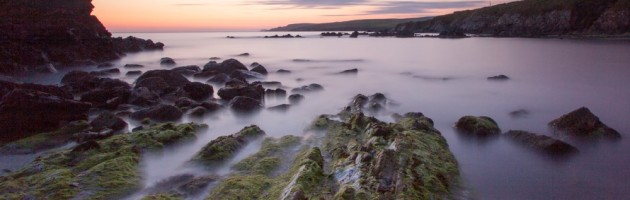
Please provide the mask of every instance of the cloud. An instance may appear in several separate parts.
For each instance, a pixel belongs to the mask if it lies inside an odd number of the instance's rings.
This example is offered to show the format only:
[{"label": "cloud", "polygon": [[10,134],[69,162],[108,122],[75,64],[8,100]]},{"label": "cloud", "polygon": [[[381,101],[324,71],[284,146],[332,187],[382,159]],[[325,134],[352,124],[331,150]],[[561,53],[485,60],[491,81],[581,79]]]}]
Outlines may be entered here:
[{"label": "cloud", "polygon": [[287,6],[295,8],[324,8],[328,9],[333,8],[336,6],[340,6],[359,5],[370,2],[370,0],[264,0],[260,1],[256,1],[256,4],[268,5]]},{"label": "cloud", "polygon": [[482,5],[486,5],[488,1],[478,0],[426,0],[414,1],[410,0],[404,1],[387,1],[365,0],[256,0],[247,2],[248,5],[262,5],[281,6],[272,9],[339,9],[342,7],[348,7],[357,6],[370,7],[371,9],[362,13],[342,14],[329,14],[324,16],[340,16],[367,15],[390,14],[416,14],[420,15],[428,13],[434,9],[461,9],[474,7],[478,7]]},{"label": "cloud", "polygon": [[196,3],[183,3],[181,4],[174,4],[172,5],[179,6],[204,6],[208,4]]},{"label": "cloud", "polygon": [[467,8],[476,7],[487,4],[487,1],[394,1],[390,2],[386,2],[374,5],[376,8],[365,13],[363,13],[368,15],[372,14],[419,14],[426,13],[433,9],[462,9]]}]

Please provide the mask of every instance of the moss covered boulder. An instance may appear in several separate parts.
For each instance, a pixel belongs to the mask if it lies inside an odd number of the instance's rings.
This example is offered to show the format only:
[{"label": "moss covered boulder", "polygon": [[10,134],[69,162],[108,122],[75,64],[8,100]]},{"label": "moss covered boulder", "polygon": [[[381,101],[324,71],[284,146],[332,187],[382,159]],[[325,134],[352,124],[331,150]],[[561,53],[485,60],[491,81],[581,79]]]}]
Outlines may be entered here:
[{"label": "moss covered boulder", "polygon": [[198,162],[210,166],[217,164],[220,162],[225,161],[233,156],[250,142],[260,137],[265,135],[265,132],[255,125],[251,125],[242,129],[238,132],[231,135],[223,136],[217,138],[206,145],[200,150],[192,160],[194,162]]},{"label": "moss covered boulder", "polygon": [[599,118],[592,113],[588,108],[583,107],[564,115],[559,118],[549,122],[549,126],[556,130],[557,132],[567,134],[571,136],[586,138],[595,138],[620,139],[621,135],[615,130],[602,123]]},{"label": "moss covered boulder", "polygon": [[144,130],[126,134],[117,135],[97,142],[99,148],[89,148],[81,151],[65,150],[39,157],[34,161],[23,168],[0,178],[0,199],[92,199],[114,199],[119,198],[141,187],[140,159],[142,152],[162,149],[166,145],[195,137],[197,131],[201,126],[193,124],[176,125],[168,123],[153,126]]},{"label": "moss covered boulder", "polygon": [[499,135],[501,131],[496,122],[492,118],[484,116],[465,116],[460,118],[455,125],[455,128],[459,131],[466,134],[470,134],[475,136],[479,136],[483,137],[488,136],[494,136]]}]

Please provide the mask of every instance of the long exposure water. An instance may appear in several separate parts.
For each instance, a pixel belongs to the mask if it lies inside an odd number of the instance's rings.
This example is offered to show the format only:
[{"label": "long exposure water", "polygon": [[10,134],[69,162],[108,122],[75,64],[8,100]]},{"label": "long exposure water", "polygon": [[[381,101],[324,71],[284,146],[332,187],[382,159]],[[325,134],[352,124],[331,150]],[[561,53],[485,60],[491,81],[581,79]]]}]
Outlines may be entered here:
[{"label": "long exposure water", "polygon": [[[443,39],[431,38],[319,38],[318,33],[308,32],[298,33],[306,38],[265,39],[260,36],[286,33],[252,32],[233,33],[118,33],[117,36],[132,35],[166,43],[166,50],[131,54],[114,63],[123,71],[118,77],[132,83],[136,77],[126,77],[122,65],[132,63],[148,66],[142,70],[169,68],[159,65],[159,59],[167,56],[175,59],[178,66],[191,65],[203,66],[211,57],[236,58],[247,65],[258,61],[271,72],[267,80],[281,82],[288,89],[317,82],[326,88],[323,92],[307,94],[304,102],[285,113],[266,111],[247,117],[237,116],[226,110],[200,119],[186,118],[182,120],[206,123],[210,127],[194,141],[159,152],[146,155],[143,160],[145,185],[149,187],[169,177],[185,173],[210,173],[185,165],[187,161],[208,142],[220,136],[231,134],[250,124],[259,125],[270,136],[303,135],[306,127],[317,115],[338,113],[354,95],[381,92],[397,103],[387,109],[391,113],[421,112],[435,121],[436,128],[442,132],[459,163],[467,197],[474,199],[630,199],[630,155],[630,122],[630,89],[630,42],[613,40],[581,40],[494,38]],[[547,157],[502,139],[484,141],[462,138],[451,127],[463,115],[486,115],[495,119],[503,131],[521,130],[550,135],[547,122],[582,106],[590,108],[604,123],[620,132],[624,138],[617,142],[588,142],[568,141],[579,148],[579,155],[560,160]],[[23,81],[58,84],[64,69],[59,74],[30,77]],[[485,80],[488,76],[507,74],[512,80],[500,82]],[[353,68],[359,68],[358,75],[335,75],[334,73]],[[508,113],[524,108],[530,114],[520,117],[511,117]],[[257,145],[249,146],[235,161],[257,151]],[[283,100],[266,100],[267,107],[288,102]],[[215,171],[220,174],[229,173],[229,165]],[[279,69],[292,70],[290,74],[273,73]],[[248,57],[235,56],[244,52],[251,53]],[[293,59],[306,59],[310,62],[297,62]],[[387,114],[378,117],[387,120]]]}]

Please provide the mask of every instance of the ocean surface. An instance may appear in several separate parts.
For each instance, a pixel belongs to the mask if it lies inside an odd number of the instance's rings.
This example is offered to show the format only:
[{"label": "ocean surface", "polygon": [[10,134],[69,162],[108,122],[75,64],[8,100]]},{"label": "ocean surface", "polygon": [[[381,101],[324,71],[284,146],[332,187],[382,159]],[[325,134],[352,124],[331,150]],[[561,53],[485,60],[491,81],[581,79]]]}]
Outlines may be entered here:
[{"label": "ocean surface", "polygon": [[[191,65],[203,66],[212,57],[235,58],[247,65],[257,61],[271,72],[267,77],[267,81],[280,81],[287,90],[317,82],[325,87],[325,91],[307,94],[304,102],[284,113],[265,111],[246,117],[234,115],[228,110],[210,115],[202,119],[184,118],[184,122],[192,121],[205,123],[210,127],[197,140],[145,156],[143,162],[146,188],[172,176],[187,173],[210,173],[185,166],[186,162],[208,142],[220,136],[231,134],[250,124],[259,125],[270,136],[305,135],[304,129],[320,114],[337,114],[356,94],[383,93],[395,102],[377,117],[391,122],[391,113],[421,112],[435,121],[435,126],[447,140],[450,149],[458,160],[463,182],[463,199],[630,199],[630,105],[630,42],[619,40],[592,40],[497,38],[442,39],[434,38],[381,38],[361,37],[356,39],[331,37],[321,38],[316,32],[299,32],[304,38],[288,38],[266,39],[261,36],[287,33],[255,32],[216,32],[212,33],[116,33],[115,36],[136,36],[166,43],[165,50],[130,54],[115,63],[122,71],[121,76],[113,76],[133,83],[136,77],[125,77],[124,64],[141,64],[147,66],[142,70],[171,68],[159,65],[160,57],[172,57],[178,66]],[[604,123],[620,132],[623,138],[617,142],[600,141],[590,142],[566,140],[580,150],[580,154],[564,159],[550,158],[501,138],[490,140],[473,140],[463,137],[453,129],[454,123],[463,115],[483,115],[491,117],[497,121],[502,131],[521,130],[552,136],[548,122],[583,106],[590,108]],[[32,76],[22,80],[28,82],[58,84],[65,70],[60,69],[58,74]],[[257,151],[258,145],[253,144],[235,158],[233,163]],[[487,77],[502,74],[509,76],[509,81],[488,81]],[[288,103],[286,99],[272,99],[265,102],[268,107]],[[359,73],[355,75],[338,75],[334,73],[358,67]],[[522,109],[529,111],[527,115],[515,117],[508,113]],[[213,172],[221,174],[230,174],[229,164]],[[280,69],[292,70],[290,74],[273,73]],[[139,193],[128,198],[138,199],[143,194]],[[238,57],[242,53],[250,53],[249,57]],[[131,122],[130,129],[137,126],[137,122]],[[225,36],[236,36],[232,40]]]}]

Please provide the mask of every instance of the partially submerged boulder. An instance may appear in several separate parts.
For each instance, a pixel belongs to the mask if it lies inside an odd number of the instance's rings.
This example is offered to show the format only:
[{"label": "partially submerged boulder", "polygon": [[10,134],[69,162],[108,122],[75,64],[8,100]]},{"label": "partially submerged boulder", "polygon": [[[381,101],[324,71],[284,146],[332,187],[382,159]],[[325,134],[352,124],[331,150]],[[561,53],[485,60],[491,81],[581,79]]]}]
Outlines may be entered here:
[{"label": "partially submerged boulder", "polygon": [[104,112],[100,114],[100,115],[90,122],[91,127],[92,126],[93,130],[98,131],[105,129],[110,129],[115,132],[116,132],[120,131],[127,127],[127,123],[123,120],[112,113],[110,112]]},{"label": "partially submerged boulder", "polygon": [[487,78],[488,80],[495,81],[505,81],[510,79],[508,76],[504,75],[498,75],[496,76],[492,76]]},{"label": "partially submerged boulder", "polygon": [[293,93],[302,94],[312,92],[316,92],[324,90],[324,88],[322,85],[313,83],[314,84],[307,85],[292,89],[291,92]]},{"label": "partially submerged boulder", "polygon": [[226,84],[226,87],[220,89],[217,93],[222,99],[227,100],[231,100],[239,96],[246,97],[258,100],[263,100],[265,94],[265,90],[264,89],[261,85],[255,84],[248,84],[244,85],[240,84],[230,85]]},{"label": "partially submerged boulder", "polygon": [[171,70],[151,70],[144,73],[139,77],[136,79],[136,83],[139,83],[145,79],[152,78],[160,78],[170,87],[172,87],[177,88],[182,87],[188,83],[190,83],[191,82],[182,75],[181,74]]},{"label": "partially submerged boulder", "polygon": [[242,113],[247,113],[257,111],[263,108],[264,106],[260,100],[242,96],[237,96],[236,98],[232,99],[229,103],[230,108],[235,111]]},{"label": "partially submerged boulder", "polygon": [[573,154],[579,152],[578,149],[571,145],[560,140],[554,139],[548,136],[531,133],[525,131],[511,130],[503,135],[521,144],[530,148],[535,149],[539,151],[554,155],[566,155]]},{"label": "partially submerged boulder", "polygon": [[480,117],[472,116],[465,116],[460,118],[455,125],[455,127],[458,131],[475,136],[483,137],[490,136],[494,136],[499,135],[501,131],[496,122],[492,118],[485,116],[478,116]]},{"label": "partially submerged boulder", "polygon": [[621,139],[621,135],[615,130],[602,123],[599,118],[592,113],[587,107],[582,107],[548,123],[550,126],[560,133],[567,134],[571,136],[591,138]]},{"label": "partially submerged boulder", "polygon": [[268,73],[268,72],[264,66],[256,62],[249,65],[253,68],[249,71],[251,71],[259,73],[263,75],[267,75]]},{"label": "partially submerged boulder", "polygon": [[202,83],[196,82],[192,82],[183,86],[183,90],[187,93],[190,98],[194,100],[201,101],[205,100],[212,96],[214,92],[214,90],[212,86]]},{"label": "partially submerged boulder", "polygon": [[175,60],[169,57],[164,57],[160,59],[160,64],[163,65],[167,65],[169,66],[176,65],[176,64]]},{"label": "partially submerged boulder", "polygon": [[250,142],[256,139],[265,135],[265,132],[255,125],[253,125],[244,128],[238,132],[231,135],[226,136],[222,136],[212,141],[203,147],[196,155],[191,161],[201,163],[210,166],[217,164],[220,162],[225,161],[233,156]]}]

